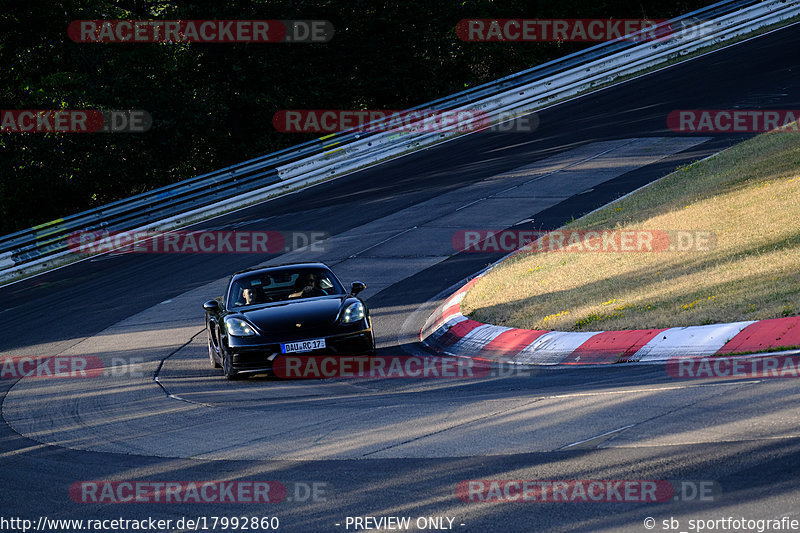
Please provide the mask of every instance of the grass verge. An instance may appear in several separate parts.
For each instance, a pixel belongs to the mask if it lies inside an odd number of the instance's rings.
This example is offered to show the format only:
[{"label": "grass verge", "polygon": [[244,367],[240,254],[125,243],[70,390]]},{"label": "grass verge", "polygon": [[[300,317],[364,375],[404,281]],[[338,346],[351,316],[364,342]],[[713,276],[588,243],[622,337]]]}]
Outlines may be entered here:
[{"label": "grass verge", "polygon": [[462,301],[463,314],[482,322],[519,328],[576,331],[631,329],[683,326],[795,316],[800,310],[800,133],[789,132],[762,134],[706,160],[682,168],[635,193],[567,225],[566,229],[593,230],[700,230],[714,233],[716,244],[709,251],[660,252],[520,253],[499,265],[481,279]]}]

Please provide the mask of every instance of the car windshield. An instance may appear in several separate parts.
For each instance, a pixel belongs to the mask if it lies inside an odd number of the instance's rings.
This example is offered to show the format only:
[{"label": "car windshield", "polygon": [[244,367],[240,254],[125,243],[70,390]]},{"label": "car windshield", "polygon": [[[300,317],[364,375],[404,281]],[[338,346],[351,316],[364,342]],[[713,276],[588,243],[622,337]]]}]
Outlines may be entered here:
[{"label": "car windshield", "polygon": [[329,270],[317,268],[300,268],[295,270],[291,269],[285,269],[256,273],[249,276],[239,278],[234,281],[228,294],[228,308],[234,308],[269,303],[290,301],[299,299],[346,293],[342,286]]}]

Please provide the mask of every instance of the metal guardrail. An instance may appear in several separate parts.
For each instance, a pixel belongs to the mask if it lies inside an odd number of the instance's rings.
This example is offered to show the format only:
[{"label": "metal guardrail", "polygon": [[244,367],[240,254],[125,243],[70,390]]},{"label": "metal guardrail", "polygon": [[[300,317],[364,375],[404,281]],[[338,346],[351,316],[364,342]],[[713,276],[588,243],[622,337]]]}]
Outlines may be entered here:
[{"label": "metal guardrail", "polygon": [[[470,109],[483,111],[495,118],[501,111],[523,114],[611,81],[616,78],[659,64],[665,61],[752,31],[753,20],[756,16],[762,26],[791,18],[800,12],[799,3],[774,0],[755,4],[699,24],[694,31],[680,33],[668,42],[654,42],[625,47],[615,52],[536,81],[501,91],[469,103]],[[352,142],[337,153],[310,158],[281,167],[278,172],[282,179],[303,175],[309,177],[330,172],[332,165],[339,172],[346,169],[354,170],[361,166],[427,146],[445,139],[444,133],[410,135],[408,140],[394,139],[389,135]]]},{"label": "metal guardrail", "polygon": [[[410,132],[403,135],[390,132],[368,133],[352,130],[327,136],[90,210],[0,237],[0,278],[8,277],[21,269],[71,254],[67,247],[67,236],[78,231],[117,231],[169,229],[264,199],[270,194],[352,171],[398,155],[452,138],[458,132]],[[634,72],[671,55],[675,57],[753,30],[800,14],[800,0],[726,0],[670,20],[671,27],[683,29],[666,42],[610,41],[506,77],[407,110],[448,110],[466,107],[484,111],[495,120],[509,115],[524,114],[555,100],[568,97],[627,73]]]}]

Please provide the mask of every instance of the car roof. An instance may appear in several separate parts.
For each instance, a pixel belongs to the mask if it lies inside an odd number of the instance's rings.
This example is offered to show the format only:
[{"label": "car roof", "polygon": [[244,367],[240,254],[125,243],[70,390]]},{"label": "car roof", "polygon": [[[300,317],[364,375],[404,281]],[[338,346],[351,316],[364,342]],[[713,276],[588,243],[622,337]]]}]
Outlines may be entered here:
[{"label": "car roof", "polygon": [[286,263],[252,268],[239,271],[233,274],[231,282],[233,281],[251,274],[266,273],[287,270],[293,270],[301,268],[322,268],[327,270],[331,270],[325,263],[319,262],[301,262],[299,263]]}]

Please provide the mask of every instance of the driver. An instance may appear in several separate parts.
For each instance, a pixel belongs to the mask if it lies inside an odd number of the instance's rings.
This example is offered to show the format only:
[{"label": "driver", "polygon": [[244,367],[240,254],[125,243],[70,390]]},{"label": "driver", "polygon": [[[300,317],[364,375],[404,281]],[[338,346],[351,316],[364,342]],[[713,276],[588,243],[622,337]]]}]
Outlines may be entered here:
[{"label": "driver", "polygon": [[289,298],[303,298],[319,296],[325,296],[327,293],[317,285],[316,274],[309,272],[300,274],[294,284],[295,291],[289,295]]},{"label": "driver", "polygon": [[244,289],[242,295],[244,299],[245,303],[244,305],[250,305],[255,304],[256,296],[256,291],[251,288],[247,288],[249,289]]}]

